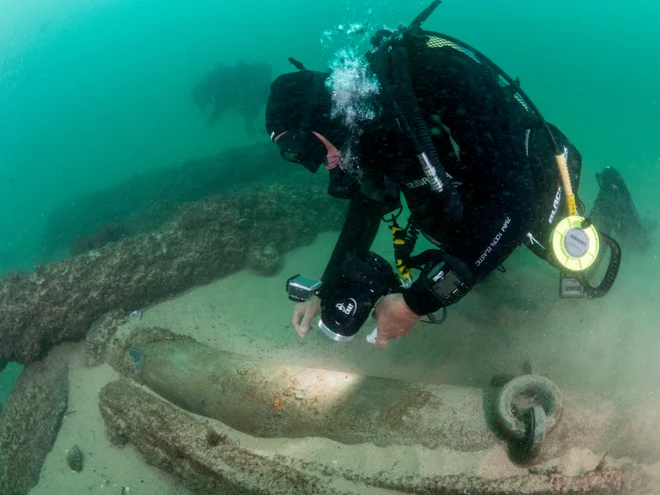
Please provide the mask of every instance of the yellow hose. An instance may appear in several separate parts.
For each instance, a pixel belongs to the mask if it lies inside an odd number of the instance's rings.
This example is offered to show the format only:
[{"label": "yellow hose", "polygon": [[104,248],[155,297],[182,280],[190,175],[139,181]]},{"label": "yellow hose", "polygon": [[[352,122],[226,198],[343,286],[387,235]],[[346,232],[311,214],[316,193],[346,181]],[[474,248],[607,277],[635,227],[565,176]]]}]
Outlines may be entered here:
[{"label": "yellow hose", "polygon": [[564,154],[559,154],[554,156],[558,166],[567,202],[568,212],[569,217],[577,215],[577,207],[575,197],[572,188],[567,162]]}]

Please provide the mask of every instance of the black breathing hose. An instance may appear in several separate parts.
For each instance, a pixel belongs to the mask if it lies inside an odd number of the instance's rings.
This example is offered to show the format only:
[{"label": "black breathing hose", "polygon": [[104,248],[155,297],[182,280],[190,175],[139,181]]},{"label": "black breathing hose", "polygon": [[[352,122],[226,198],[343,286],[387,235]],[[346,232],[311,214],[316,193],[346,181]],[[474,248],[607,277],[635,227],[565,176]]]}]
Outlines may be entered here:
[{"label": "black breathing hose", "polygon": [[392,49],[391,54],[393,78],[395,82],[393,92],[404,120],[403,124],[406,128],[417,149],[416,153],[420,155],[424,153],[434,168],[441,186],[440,192],[443,196],[445,215],[447,219],[456,222],[462,218],[463,206],[458,193],[449,179],[440,161],[433,143],[426,123],[417,103],[410,78],[408,61],[405,48],[398,46]]},{"label": "black breathing hose", "polygon": [[617,277],[620,267],[622,256],[621,248],[615,240],[607,234],[599,233],[599,236],[609,245],[612,252],[610,262],[603,280],[598,287],[594,287],[589,284],[585,277],[581,277],[580,281],[584,288],[587,295],[593,298],[597,298],[605,296],[609,291],[613,285]]}]

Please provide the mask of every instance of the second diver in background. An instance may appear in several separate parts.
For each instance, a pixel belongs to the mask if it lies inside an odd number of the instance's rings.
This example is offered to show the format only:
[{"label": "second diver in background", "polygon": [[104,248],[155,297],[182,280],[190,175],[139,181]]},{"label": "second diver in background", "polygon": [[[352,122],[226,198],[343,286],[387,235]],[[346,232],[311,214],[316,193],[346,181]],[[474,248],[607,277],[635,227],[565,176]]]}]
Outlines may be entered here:
[{"label": "second diver in background", "polygon": [[272,78],[272,66],[264,62],[254,62],[240,61],[233,65],[227,65],[221,62],[212,70],[205,74],[192,91],[192,98],[204,116],[208,126],[214,127],[221,116],[227,111],[234,111],[243,116],[246,134],[252,135],[256,132],[253,125],[258,116],[262,106],[266,103]]}]

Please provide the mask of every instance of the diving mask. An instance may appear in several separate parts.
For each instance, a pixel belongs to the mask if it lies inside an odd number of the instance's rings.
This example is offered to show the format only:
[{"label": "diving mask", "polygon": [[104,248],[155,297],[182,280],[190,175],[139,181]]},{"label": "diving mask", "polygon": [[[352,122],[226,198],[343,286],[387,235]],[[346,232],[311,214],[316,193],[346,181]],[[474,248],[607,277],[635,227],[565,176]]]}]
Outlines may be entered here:
[{"label": "diving mask", "polygon": [[277,145],[280,151],[280,155],[287,161],[303,165],[310,172],[315,173],[324,162],[328,153],[325,144],[312,131],[299,131],[286,131],[272,138]]}]

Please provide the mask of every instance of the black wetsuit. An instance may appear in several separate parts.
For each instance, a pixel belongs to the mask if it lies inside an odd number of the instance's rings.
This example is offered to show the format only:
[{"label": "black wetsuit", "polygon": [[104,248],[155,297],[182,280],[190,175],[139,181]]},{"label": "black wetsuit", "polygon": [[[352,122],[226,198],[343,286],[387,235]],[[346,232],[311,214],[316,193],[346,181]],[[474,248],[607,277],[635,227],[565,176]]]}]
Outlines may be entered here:
[{"label": "black wetsuit", "polygon": [[[412,86],[440,159],[460,195],[464,208],[462,221],[451,223],[443,215],[438,195],[430,189],[421,166],[407,137],[399,131],[396,120],[385,116],[366,128],[360,142],[360,165],[366,178],[360,194],[352,199],[343,229],[323,277],[325,292],[332,291],[341,274],[341,264],[349,251],[367,251],[376,236],[382,214],[396,208],[400,193],[404,196],[416,225],[424,235],[441,249],[459,259],[469,268],[477,282],[494,270],[523,242],[547,244],[552,228],[564,215],[566,209],[550,139],[540,120],[528,107],[515,88],[508,84],[492,69],[476,60],[472,54],[440,37],[426,36],[415,40],[408,50]],[[559,130],[551,126],[555,140],[566,150],[574,191],[578,187],[581,164],[580,154]],[[427,304],[419,305],[410,291],[404,294],[407,304],[418,312],[429,309]]]}]

